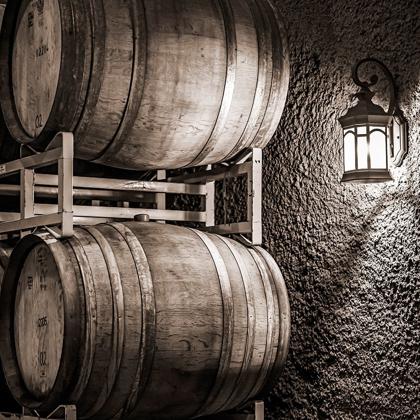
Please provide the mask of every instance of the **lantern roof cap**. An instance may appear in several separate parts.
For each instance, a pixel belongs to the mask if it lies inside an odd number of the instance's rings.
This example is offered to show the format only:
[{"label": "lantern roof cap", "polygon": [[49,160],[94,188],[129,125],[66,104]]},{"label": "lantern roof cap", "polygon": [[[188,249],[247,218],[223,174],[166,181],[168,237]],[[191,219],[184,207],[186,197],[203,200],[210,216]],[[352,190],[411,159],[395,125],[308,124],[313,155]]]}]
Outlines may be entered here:
[{"label": "lantern roof cap", "polygon": [[389,124],[392,118],[392,115],[388,114],[382,107],[373,103],[372,99],[375,94],[367,87],[363,87],[356,95],[358,102],[355,106],[349,109],[345,115],[338,119],[344,128],[345,127],[353,124],[362,123],[374,123]]}]

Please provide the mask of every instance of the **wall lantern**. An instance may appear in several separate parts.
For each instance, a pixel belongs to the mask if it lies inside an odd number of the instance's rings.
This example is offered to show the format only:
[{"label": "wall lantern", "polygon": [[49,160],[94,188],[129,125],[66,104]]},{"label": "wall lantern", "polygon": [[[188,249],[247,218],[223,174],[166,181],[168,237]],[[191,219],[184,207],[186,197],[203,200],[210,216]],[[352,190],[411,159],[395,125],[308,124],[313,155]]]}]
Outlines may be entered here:
[{"label": "wall lantern", "polygon": [[[359,101],[354,107],[349,109],[345,115],[339,119],[344,132],[344,173],[341,182],[364,183],[375,183],[392,181],[389,169],[390,160],[396,166],[400,166],[407,151],[407,124],[396,101],[396,88],[392,75],[386,66],[378,60],[371,58],[367,58],[356,63],[352,70],[352,76],[354,83],[363,89],[355,95]],[[369,82],[362,82],[358,76],[359,67],[366,62],[372,62],[384,72],[388,81],[390,90],[390,104],[387,112],[381,107],[371,102],[374,95],[369,88],[377,83],[378,79],[376,75],[372,76]]]}]

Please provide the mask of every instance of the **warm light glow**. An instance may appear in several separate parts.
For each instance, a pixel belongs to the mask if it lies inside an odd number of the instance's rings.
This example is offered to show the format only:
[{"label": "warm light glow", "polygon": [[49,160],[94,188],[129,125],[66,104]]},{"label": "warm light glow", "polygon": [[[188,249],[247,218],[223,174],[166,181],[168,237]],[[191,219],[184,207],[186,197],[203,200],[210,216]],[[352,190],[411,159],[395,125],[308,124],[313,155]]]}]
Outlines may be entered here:
[{"label": "warm light glow", "polygon": [[353,132],[349,130],[345,130],[344,145],[344,166],[345,164],[344,170],[347,171],[355,170],[355,137],[354,132]]},{"label": "warm light glow", "polygon": [[385,131],[381,130],[379,131],[378,129],[383,127],[372,127],[372,130],[376,131],[370,131],[370,145],[371,167],[373,169],[387,169],[387,144]]},{"label": "warm light glow", "polygon": [[362,136],[357,138],[357,147],[358,165],[358,169],[368,169],[368,151],[367,138],[366,136]]}]

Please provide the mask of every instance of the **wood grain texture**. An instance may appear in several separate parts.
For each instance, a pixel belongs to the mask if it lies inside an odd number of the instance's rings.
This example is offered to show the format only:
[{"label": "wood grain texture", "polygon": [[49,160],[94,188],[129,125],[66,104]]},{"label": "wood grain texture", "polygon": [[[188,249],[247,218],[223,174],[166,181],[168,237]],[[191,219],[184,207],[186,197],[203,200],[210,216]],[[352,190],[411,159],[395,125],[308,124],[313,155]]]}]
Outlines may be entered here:
[{"label": "wood grain texture", "polygon": [[[23,405],[35,409],[44,407],[47,411],[52,410],[56,407],[56,401],[63,397],[63,391],[70,387],[76,367],[74,362],[82,339],[80,332],[81,315],[80,290],[71,260],[67,254],[65,246],[47,233],[36,235],[28,235],[17,244],[10,258],[9,264],[4,276],[0,296],[0,355],[9,387],[15,398]],[[19,365],[18,354],[15,349],[15,338],[14,317],[16,297],[22,268],[27,256],[37,246],[48,248],[48,252],[53,255],[58,274],[54,279],[57,285],[56,289],[62,287],[62,300],[64,309],[62,322],[64,326],[65,333],[58,371],[55,376],[54,387],[42,398],[38,399],[27,389]],[[35,346],[29,347],[25,350],[34,355],[34,359],[40,357]],[[36,389],[38,384],[42,384],[42,380],[39,376],[32,387]],[[45,361],[45,354],[41,360]],[[43,347],[42,351],[47,351]]]},{"label": "wood grain texture", "polygon": [[266,301],[267,318],[266,340],[265,352],[262,361],[260,361],[261,365],[261,369],[257,379],[254,381],[254,385],[247,398],[248,399],[258,394],[261,388],[266,381],[270,373],[269,368],[271,362],[273,350],[275,346],[275,332],[279,325],[278,318],[278,313],[275,312],[275,307],[272,286],[270,282],[270,277],[269,270],[266,266],[262,258],[252,249],[248,249],[249,252],[257,265],[263,283]]},{"label": "wood grain texture", "polygon": [[134,261],[136,265],[137,274],[141,290],[142,324],[142,332],[141,347],[139,361],[135,378],[133,382],[131,391],[127,399],[127,403],[123,413],[124,416],[131,412],[137,404],[145,389],[149,376],[154,356],[155,348],[156,326],[156,309],[153,282],[152,276],[146,254],[139,240],[132,231],[122,224],[118,223],[112,223],[111,226],[119,232],[128,244]]},{"label": "wood grain texture", "polygon": [[60,9],[58,0],[45,0],[41,3],[35,0],[24,0],[20,8],[16,30],[12,61],[12,79],[16,110],[23,128],[28,135],[35,138],[41,131],[51,111],[55,98],[60,71],[61,53],[61,24]]},{"label": "wood grain texture", "polygon": [[202,240],[208,249],[212,257],[218,274],[223,305],[223,328],[222,347],[220,355],[220,360],[216,379],[212,389],[205,402],[198,412],[193,416],[199,416],[213,412],[212,406],[223,394],[223,388],[228,376],[232,355],[233,338],[234,330],[234,321],[233,316],[234,314],[232,290],[230,282],[229,274],[224,261],[215,243],[212,241],[213,235],[209,235],[199,231],[192,229]]},{"label": "wood grain texture", "polygon": [[16,351],[16,355],[23,380],[29,392],[34,395],[37,399],[41,399],[48,395],[55,383],[61,359],[61,354],[64,338],[64,322],[63,291],[59,279],[58,270],[53,257],[47,246],[42,244],[37,246],[30,252],[23,265],[18,283],[15,301],[14,330]]},{"label": "wood grain texture", "polygon": [[260,392],[262,394],[266,394],[274,387],[276,380],[281,374],[284,368],[289,348],[291,328],[291,320],[290,307],[286,285],[282,274],[277,264],[267,251],[260,247],[255,247],[256,251],[260,254],[269,268],[275,287],[279,306],[280,326],[280,332],[278,342],[277,354],[272,369],[272,371],[265,385]]},{"label": "wood grain texture", "polygon": [[153,363],[146,388],[132,416],[144,416],[163,417],[170,413],[172,418],[188,418],[198,410],[210,392],[217,373],[222,345],[223,325],[222,314],[223,310],[220,286],[216,269],[208,249],[199,237],[189,230],[174,226],[146,223],[128,222],[124,224],[137,236],[141,243],[150,266],[153,279],[156,309],[156,328],[155,349]]},{"label": "wood grain texture", "polygon": [[[5,276],[5,285],[0,294],[0,304],[5,305],[6,313],[0,311],[0,352],[5,365],[5,372],[15,396],[29,407],[46,412],[51,406],[69,403],[76,404],[80,418],[100,420],[145,418],[150,419],[186,419],[232,409],[252,398],[274,381],[284,363],[290,329],[287,296],[281,274],[273,259],[258,248],[248,248],[230,239],[182,227],[146,222],[127,222],[76,228],[74,238],[58,241],[44,233],[26,236],[15,249]],[[58,346],[47,387],[38,373],[39,367],[31,356],[33,348],[37,354],[42,345],[60,342],[57,338],[49,340],[24,324],[27,319],[45,310],[55,319],[47,328],[55,326],[56,335],[62,337],[62,352]],[[41,274],[46,278],[51,295],[47,304],[40,298],[33,298],[33,291],[39,293],[42,263],[50,268]],[[75,299],[77,303],[68,314],[69,299]],[[35,278],[31,283],[33,289],[27,290],[28,277]],[[66,381],[61,374],[66,371],[70,374]],[[77,339],[77,347],[73,343],[71,332]],[[73,319],[78,321],[76,332]],[[56,288],[51,287],[50,282],[55,282]]]},{"label": "wood grain texture", "polygon": [[[252,370],[252,368],[254,353],[258,349],[256,348],[257,306],[255,300],[255,288],[258,284],[258,280],[253,284],[251,280],[250,274],[247,268],[246,263],[243,258],[242,249],[236,246],[234,242],[222,237],[220,237],[225,244],[227,245],[235,260],[239,268],[244,285],[247,305],[247,333],[246,342],[244,345],[245,350],[240,373],[234,389],[226,402],[221,408],[221,410],[227,410],[232,407],[236,406],[235,404],[238,400],[243,401],[242,392],[243,394],[243,388],[249,386],[249,382],[246,382],[248,376]],[[247,253],[246,248],[244,253]]]},{"label": "wood grain texture", "polygon": [[99,225],[99,226],[87,229],[100,246],[105,257],[109,275],[115,292],[114,297],[122,302],[121,311],[118,315],[118,327],[121,340],[118,344],[117,357],[119,361],[115,378],[105,403],[101,409],[95,415],[95,419],[110,419],[119,413],[125,405],[135,379],[139,360],[142,328],[140,284],[138,280],[136,266],[127,243],[118,231],[107,225]]},{"label": "wood grain texture", "polygon": [[275,133],[285,105],[288,90],[290,67],[289,49],[285,27],[283,20],[277,8],[271,0],[260,1],[260,10],[265,10],[270,22],[272,46],[272,54],[273,74],[269,100],[260,129],[250,147],[264,148]]},{"label": "wood grain texture", "polygon": [[252,108],[246,126],[244,126],[241,136],[234,147],[226,157],[226,159],[230,159],[243,149],[250,146],[256,135],[261,128],[261,124],[268,107],[268,100],[270,95],[271,87],[273,63],[272,54],[272,46],[270,28],[270,23],[261,9],[260,0],[248,0],[248,2],[253,19],[255,27],[258,45],[256,48],[258,49],[258,75],[255,92],[252,98],[253,99]]},{"label": "wood grain texture", "polygon": [[[74,131],[79,116],[84,105],[90,64],[91,43],[85,41],[92,38],[88,20],[89,10],[86,4],[87,0],[53,0],[41,2],[30,2],[8,2],[1,30],[0,47],[0,101],[6,124],[13,137],[21,143],[30,143],[35,147],[45,147],[58,131]],[[42,130],[36,130],[35,136],[28,134],[20,120],[15,99],[13,77],[15,73],[15,79],[20,79],[16,72],[32,75],[33,84],[15,82],[20,92],[19,97],[26,98],[19,108],[26,114],[25,106],[34,109],[39,102],[47,110],[51,104],[51,109],[48,115],[42,115],[42,124],[39,118],[33,124],[42,125]],[[37,22],[37,40],[41,41],[57,35],[57,39],[51,40],[56,46],[61,42],[61,52],[54,53],[55,58],[51,61],[41,45],[35,46],[35,19]],[[57,62],[59,64],[57,88],[50,92],[37,91],[42,97],[35,96],[36,86],[47,86],[52,89],[52,79],[47,79],[48,72],[41,72],[40,68],[48,68],[52,74],[57,75]],[[22,65],[22,70],[19,70],[20,58],[31,57],[42,58],[32,70],[31,66]],[[59,33],[50,26],[46,29],[44,18],[44,13],[50,16],[49,23],[53,22]],[[32,47],[16,44],[18,37],[24,41],[33,38]],[[17,52],[22,48],[27,51],[26,56],[22,56]],[[46,3],[50,5],[49,12],[43,11]],[[32,26],[32,12],[34,26]],[[22,31],[18,30],[22,25]]]},{"label": "wood grain texture", "polygon": [[221,237],[215,235],[211,235],[212,239],[223,258],[228,273],[232,291],[233,305],[233,320],[234,324],[233,333],[232,346],[230,350],[230,361],[229,370],[219,396],[204,414],[219,412],[229,399],[236,388],[239,379],[241,375],[243,364],[247,353],[248,325],[248,304],[246,288],[239,265],[229,247]]},{"label": "wood grain texture", "polygon": [[113,140],[118,130],[126,108],[132,82],[133,58],[134,49],[133,30],[131,18],[132,10],[132,4],[124,0],[107,0],[91,1],[91,18],[93,47],[92,52],[92,65],[90,74],[86,75],[89,79],[89,88],[84,106],[83,113],[76,129],[76,146],[77,154],[88,160],[92,160],[99,156],[102,152]]},{"label": "wood grain texture", "polygon": [[219,112],[213,127],[211,134],[207,140],[205,146],[188,166],[197,166],[202,163],[205,159],[214,149],[220,141],[221,136],[225,129],[232,104],[235,87],[239,81],[237,81],[238,60],[238,56],[237,52],[238,48],[237,32],[236,31],[234,14],[230,0],[219,0],[223,17],[226,36],[226,54],[227,58],[225,83],[223,95],[220,106]]},{"label": "wood grain texture", "polygon": [[[0,91],[0,99],[6,116],[5,120],[12,134],[19,141],[43,148],[54,130],[75,131],[76,157],[123,169],[167,169],[209,164],[229,159],[253,143],[263,147],[269,141],[280,120],[288,87],[289,66],[286,36],[278,13],[267,0],[114,0],[63,0],[57,13],[57,0],[45,0],[43,16],[53,23],[32,33],[25,25],[32,10],[38,3],[34,0],[25,0],[20,8],[16,5],[7,9],[9,24],[4,28],[0,49],[0,78],[6,85]],[[48,42],[56,46],[40,57],[36,66],[28,65],[37,51],[33,45]],[[8,56],[14,64],[9,69]],[[12,73],[13,84],[8,82]]]},{"label": "wood grain texture", "polygon": [[[10,134],[7,128],[2,112],[0,112],[0,163],[2,163],[14,160],[20,158],[20,144],[16,142]],[[6,5],[4,0],[3,4],[0,4],[0,28],[2,23]]]},{"label": "wood grain texture", "polygon": [[110,364],[118,359],[113,354],[113,333],[115,329],[112,320],[113,305],[114,301],[109,285],[108,272],[102,252],[96,241],[87,233],[81,229],[77,229],[73,238],[68,243],[69,254],[74,255],[74,263],[78,269],[77,272],[80,276],[84,286],[83,299],[85,303],[84,342],[84,349],[80,353],[79,370],[76,375],[77,383],[68,399],[78,402],[78,411],[80,415],[89,410],[100,397],[107,379]]}]

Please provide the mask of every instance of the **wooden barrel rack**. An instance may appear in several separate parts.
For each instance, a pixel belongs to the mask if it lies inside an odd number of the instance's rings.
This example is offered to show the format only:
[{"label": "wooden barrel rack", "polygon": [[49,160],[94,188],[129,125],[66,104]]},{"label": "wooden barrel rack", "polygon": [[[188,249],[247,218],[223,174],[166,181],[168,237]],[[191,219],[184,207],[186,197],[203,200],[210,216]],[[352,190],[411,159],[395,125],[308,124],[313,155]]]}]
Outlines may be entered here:
[{"label": "wooden barrel rack", "polygon": [[[21,185],[0,184],[0,195],[11,196],[19,196],[21,201],[20,212],[0,212],[0,234],[23,231],[46,226],[54,230],[54,234],[60,237],[71,237],[73,233],[73,224],[95,224],[110,221],[132,220],[136,215],[145,211],[153,221],[200,222],[209,232],[219,234],[250,234],[252,245],[261,245],[262,238],[261,221],[261,202],[262,150],[256,148],[245,151],[232,165],[214,169],[209,168],[193,174],[166,179],[166,171],[157,171],[156,180],[145,181],[73,176],[73,153],[74,139],[72,133],[59,133],[50,144],[46,151],[9,162],[0,165],[0,179],[20,173]],[[247,176],[247,220],[235,223],[215,225],[215,181]],[[200,211],[186,211],[166,210],[166,194],[181,194],[201,196],[205,209]],[[52,164],[58,162],[58,175],[36,173],[35,170]],[[155,202],[157,208],[144,210],[129,207],[130,202]],[[57,204],[36,203],[36,197],[57,197]],[[78,197],[90,199],[92,206],[73,205],[73,200]],[[122,207],[101,207],[100,202],[107,200],[121,203]]]}]

